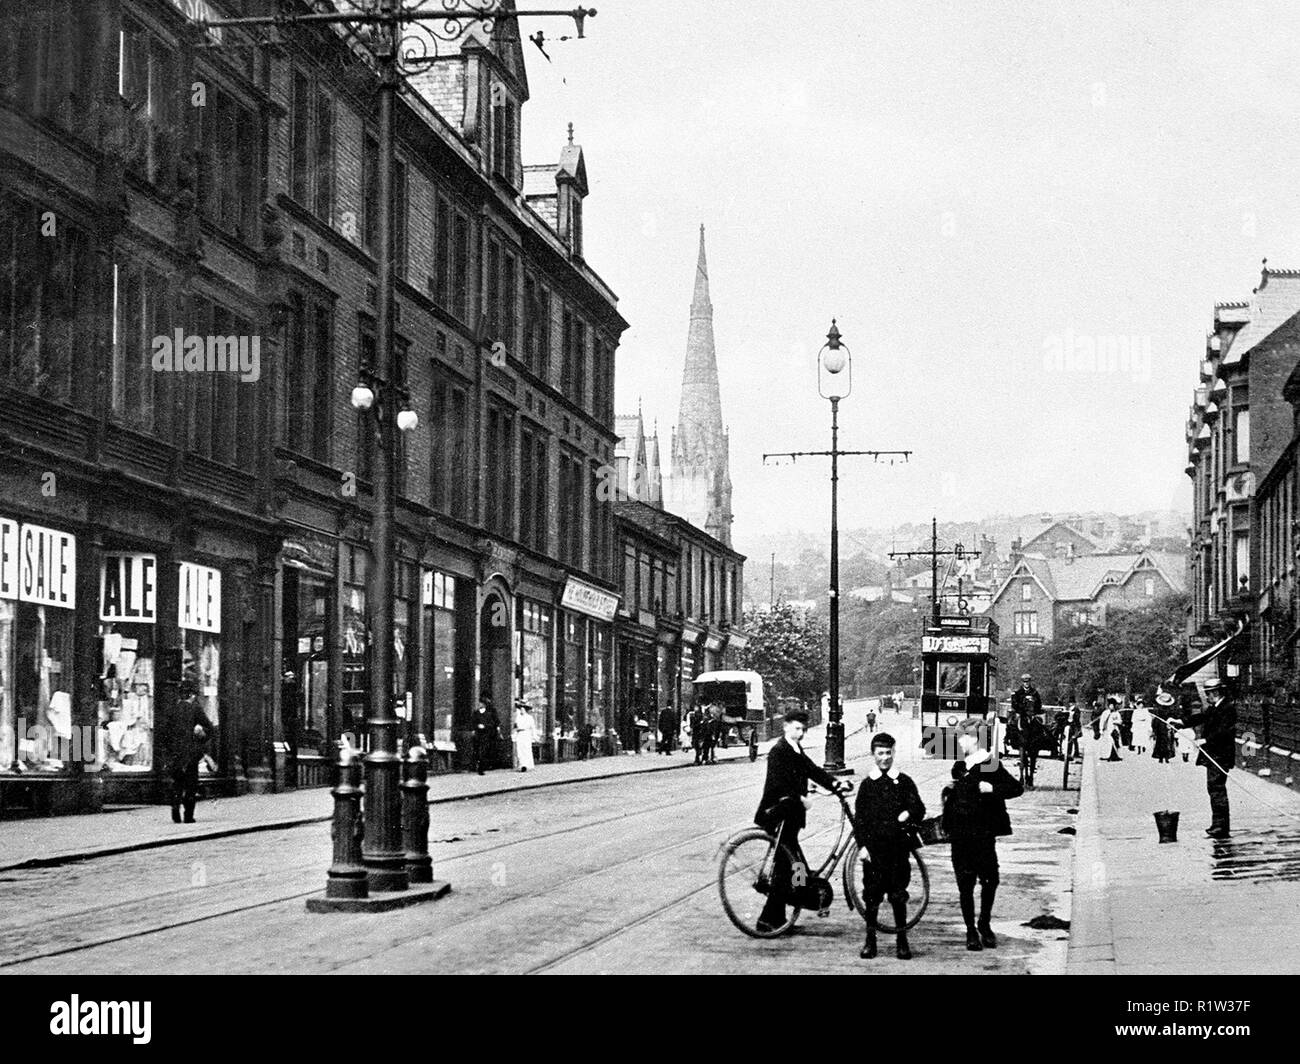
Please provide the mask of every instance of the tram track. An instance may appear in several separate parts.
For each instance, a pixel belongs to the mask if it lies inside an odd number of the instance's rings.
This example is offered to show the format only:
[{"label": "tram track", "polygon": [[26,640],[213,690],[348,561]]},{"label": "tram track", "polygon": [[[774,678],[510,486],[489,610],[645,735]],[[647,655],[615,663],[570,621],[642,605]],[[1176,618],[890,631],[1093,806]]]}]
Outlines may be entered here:
[{"label": "tram track", "polygon": [[[224,906],[218,911],[134,930],[127,934],[108,936],[13,958],[0,958],[0,970],[43,959],[92,949],[137,937],[161,933],[187,926],[306,898],[320,892],[319,872],[273,871],[252,873],[223,881],[218,887],[224,892],[263,879],[291,879],[310,874],[315,880],[313,888],[282,893],[244,905]],[[441,858],[439,864],[450,864],[505,849],[527,845],[564,835],[591,830],[633,817],[642,817],[681,807],[685,803],[713,800],[753,788],[752,781],[735,787],[707,791],[695,796],[676,797],[673,801],[621,811],[617,814],[498,842]],[[62,925],[89,918],[102,922],[111,922],[126,910],[169,897],[192,901],[211,888],[194,886],[181,891],[159,892],[115,905],[101,905],[59,914],[55,919]],[[0,929],[0,955],[4,939],[50,922],[47,918],[28,923]],[[207,840],[197,840],[190,845],[200,846]],[[190,891],[197,892],[186,899],[180,897]]]},{"label": "tram track", "polygon": [[[234,905],[222,904],[214,911],[190,914],[120,934],[105,935],[0,960],[0,971],[45,959],[81,953],[133,939],[159,934],[304,899],[320,892],[319,871],[305,872],[276,870],[239,876],[216,885],[223,894],[264,881],[301,879],[309,874],[313,880],[311,888],[283,890],[290,883],[271,884],[276,895]],[[752,779],[741,785],[677,797],[671,801],[630,809],[577,824],[508,839],[437,859],[440,865],[454,865],[482,855],[525,846],[561,836],[598,829],[615,822],[652,815],[704,801],[715,801],[735,793],[753,791]],[[498,917],[502,908],[561,893],[609,872],[677,850],[716,835],[728,835],[735,830],[735,824],[698,833],[651,851],[639,853],[563,879],[543,892],[517,896],[457,922],[457,926]],[[689,898],[714,887],[712,875],[705,884],[673,898],[622,927],[612,929],[528,971],[545,971],[572,957],[580,955],[665,912]],[[59,924],[93,919],[98,923],[111,923],[126,910],[173,895],[181,902],[193,901],[197,894],[184,898],[179,895],[210,888],[191,888],[181,892],[161,892],[116,905],[88,907],[56,917]],[[50,920],[44,919],[0,930],[0,946],[6,937],[19,935]],[[212,840],[201,839],[179,845],[203,846]],[[864,752],[846,759],[857,762],[870,755]],[[833,829],[827,828],[807,836],[812,840]],[[419,937],[435,937],[445,929],[437,929]],[[348,965],[367,958],[349,958]]]}]

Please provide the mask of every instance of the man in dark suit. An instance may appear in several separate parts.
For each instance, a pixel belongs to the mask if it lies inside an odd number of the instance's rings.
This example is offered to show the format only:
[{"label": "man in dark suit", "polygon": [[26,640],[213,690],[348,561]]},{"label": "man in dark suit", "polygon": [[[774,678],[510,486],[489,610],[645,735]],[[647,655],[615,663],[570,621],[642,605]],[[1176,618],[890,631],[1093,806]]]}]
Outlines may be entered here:
[{"label": "man in dark suit", "polygon": [[[986,748],[983,737],[990,726],[981,718],[969,718],[958,727],[958,748],[962,757],[952,769],[953,783],[945,789],[943,825],[951,840],[951,857],[967,934],[967,949],[974,951],[996,947],[997,941],[991,927],[991,915],[999,879],[996,838],[1012,832],[1004,800],[1022,795],[1023,787]],[[979,919],[975,918],[974,889],[977,880],[981,887]]]},{"label": "man in dark suit", "polygon": [[658,752],[669,754],[673,752],[678,726],[677,717],[670,699],[660,712],[658,717],[659,735]]},{"label": "man in dark suit", "polygon": [[769,750],[764,790],[754,820],[758,826],[777,835],[778,849],[774,862],[768,899],[757,923],[758,931],[772,931],[786,924],[786,898],[789,893],[792,868],[786,852],[803,862],[803,856],[798,844],[798,834],[806,824],[807,788],[810,780],[829,790],[852,790],[851,783],[838,781],[803,753],[801,742],[808,724],[808,714],[801,710],[791,710],[784,717],[784,737]]},{"label": "man in dark suit", "polygon": [[1203,684],[1211,703],[1203,712],[1184,718],[1177,727],[1201,727],[1200,750],[1196,764],[1206,768],[1206,783],[1211,809],[1211,824],[1205,833],[1210,837],[1220,839],[1230,837],[1230,816],[1227,782],[1228,771],[1235,765],[1237,711],[1235,706],[1229,697],[1222,680],[1213,676]]},{"label": "man in dark suit", "polygon": [[193,823],[198,791],[199,766],[207,752],[207,745],[215,730],[215,726],[205,713],[200,702],[198,686],[194,681],[187,679],[180,684],[175,726],[170,751],[170,771],[172,786],[171,809],[173,822],[182,822],[181,810],[183,806],[185,823]]},{"label": "man in dark suit", "polygon": [[703,764],[706,746],[707,716],[698,704],[691,712],[689,716],[689,724],[691,732],[692,745],[695,755],[694,765]]},{"label": "man in dark suit", "polygon": [[1024,673],[1021,678],[1021,687],[1014,692],[1011,701],[1012,715],[1016,725],[1018,740],[1017,745],[1025,750],[1027,761],[1029,779],[1033,778],[1039,749],[1043,739],[1044,728],[1040,719],[1043,709],[1042,697],[1032,683],[1031,673]]},{"label": "man in dark suit", "polygon": [[495,758],[496,745],[501,737],[500,721],[490,697],[485,694],[480,696],[479,703],[473,717],[474,736],[473,753],[476,771],[481,775],[485,772],[484,766]]}]

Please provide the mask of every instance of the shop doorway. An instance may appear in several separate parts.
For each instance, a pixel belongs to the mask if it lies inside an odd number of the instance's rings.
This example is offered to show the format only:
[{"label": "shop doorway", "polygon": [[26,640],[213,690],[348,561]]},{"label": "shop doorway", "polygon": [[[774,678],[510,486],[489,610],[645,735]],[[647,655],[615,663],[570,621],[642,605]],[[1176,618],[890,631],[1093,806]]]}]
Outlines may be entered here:
[{"label": "shop doorway", "polygon": [[505,729],[512,715],[511,616],[509,605],[504,595],[494,590],[486,595],[481,609],[479,622],[480,634],[480,686],[475,698],[482,694],[489,695]]}]

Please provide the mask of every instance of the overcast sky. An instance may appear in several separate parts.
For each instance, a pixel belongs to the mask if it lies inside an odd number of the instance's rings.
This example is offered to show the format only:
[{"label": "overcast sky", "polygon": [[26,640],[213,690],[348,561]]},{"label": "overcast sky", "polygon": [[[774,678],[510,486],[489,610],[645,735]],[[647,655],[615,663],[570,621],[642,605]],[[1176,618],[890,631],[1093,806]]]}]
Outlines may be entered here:
[{"label": "overcast sky", "polygon": [[[761,0],[601,0],[585,41],[554,44],[550,65],[525,41],[532,97],[524,116],[526,162],[555,159],[570,119],[584,148],[592,187],[585,213],[585,256],[618,294],[628,328],[617,358],[617,408],[658,419],[666,454],[679,396],[698,230],[705,223],[724,416],[730,425],[736,545],[757,531],[827,527],[828,463],[764,468],[762,452],[829,446],[829,405],[816,394],[815,359],[833,315],[853,353],[854,393],[841,404],[841,447],[913,449],[912,463],[891,468],[852,458],[841,463],[841,521],[851,527],[1044,510],[1191,510],[1182,430],[1215,300],[1248,300],[1261,266],[1300,267],[1300,6],[1293,3],[865,0],[849,3]],[[1089,342],[1131,354],[1111,372],[1061,361],[1066,346],[1084,353]],[[558,19],[524,21],[524,34],[571,32]]]}]

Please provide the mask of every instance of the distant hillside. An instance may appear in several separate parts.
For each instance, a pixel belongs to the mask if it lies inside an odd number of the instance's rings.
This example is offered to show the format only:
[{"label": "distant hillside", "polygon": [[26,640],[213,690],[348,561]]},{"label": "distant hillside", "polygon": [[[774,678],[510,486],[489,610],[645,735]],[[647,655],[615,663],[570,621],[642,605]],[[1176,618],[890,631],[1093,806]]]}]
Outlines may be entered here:
[{"label": "distant hillside", "polygon": [[[1107,551],[1150,549],[1177,554],[1186,550],[1189,516],[1172,511],[1146,511],[1138,514],[1080,513],[997,515],[974,521],[939,523],[938,532],[941,550],[960,542],[969,551],[978,553],[983,537],[992,539],[997,556],[1005,560],[1015,539],[1027,542],[1054,522],[1062,519],[1082,528]],[[772,557],[775,553],[775,591],[777,598],[824,601],[829,583],[829,531],[821,537],[798,530],[751,535],[735,545],[747,558],[745,569],[745,601],[767,603],[772,583]],[[840,529],[840,586],[845,594],[854,587],[882,583],[891,550],[923,550],[930,546],[930,524],[902,524],[892,528]],[[923,560],[909,563],[904,569],[909,574],[927,567]]]}]

